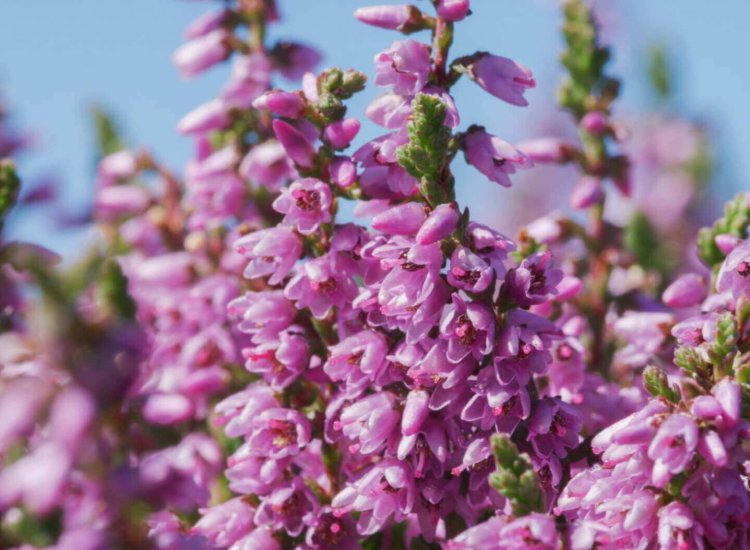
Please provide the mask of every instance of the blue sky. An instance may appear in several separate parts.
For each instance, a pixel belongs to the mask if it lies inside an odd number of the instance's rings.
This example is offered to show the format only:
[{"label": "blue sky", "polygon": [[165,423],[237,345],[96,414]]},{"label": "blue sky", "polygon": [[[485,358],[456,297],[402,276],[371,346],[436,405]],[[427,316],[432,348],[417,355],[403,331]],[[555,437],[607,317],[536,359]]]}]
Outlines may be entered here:
[{"label": "blue sky", "polygon": [[[65,184],[66,202],[80,205],[92,188],[92,134],[86,110],[89,103],[100,103],[116,115],[131,145],[145,145],[176,169],[190,156],[191,140],[178,136],[173,129],[180,116],[216,93],[226,75],[218,70],[193,81],[182,81],[170,63],[170,54],[180,44],[183,27],[209,7],[211,3],[174,0],[4,0],[0,13],[0,88],[15,112],[19,126],[35,130],[44,137],[40,149],[21,165],[26,173],[58,172]],[[721,191],[725,196],[747,184],[750,159],[744,150],[750,143],[750,65],[746,60],[750,3],[745,0],[710,2],[703,0],[609,0],[611,42],[629,45],[617,50],[613,71],[626,78],[621,110],[628,114],[649,106],[650,99],[644,81],[643,52],[655,39],[665,44],[672,53],[677,70],[676,108],[708,122],[717,137],[720,160],[725,161]],[[559,18],[556,0],[472,0],[474,15],[459,27],[454,53],[463,54],[483,48],[518,60],[533,69],[540,85],[527,96],[533,106],[522,110],[498,102],[469,83],[462,83],[455,89],[465,125],[477,121],[510,141],[530,136],[535,109],[551,103],[560,73],[557,62],[561,44],[558,32]],[[357,67],[371,73],[373,55],[399,36],[395,33],[365,27],[350,18],[354,8],[373,3],[363,0],[280,0],[284,20],[272,36],[297,38],[318,47],[325,54],[325,66]],[[70,239],[52,232],[36,217],[16,224],[14,231],[29,239],[63,250]],[[461,192],[468,203],[499,197],[497,190],[473,186]],[[372,89],[352,102],[350,113],[359,114],[376,92]],[[361,137],[372,137],[376,129],[365,127]]]}]

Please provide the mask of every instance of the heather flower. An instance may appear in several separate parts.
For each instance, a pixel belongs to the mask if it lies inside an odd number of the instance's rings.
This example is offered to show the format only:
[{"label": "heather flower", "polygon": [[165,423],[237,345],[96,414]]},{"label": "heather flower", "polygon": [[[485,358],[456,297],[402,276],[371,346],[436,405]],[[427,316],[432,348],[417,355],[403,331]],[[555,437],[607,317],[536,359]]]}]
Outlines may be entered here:
[{"label": "heather flower", "polygon": [[240,321],[238,325],[239,331],[252,335],[254,343],[261,343],[275,338],[280,332],[291,324],[296,314],[296,310],[290,301],[283,296],[283,291],[277,290],[276,291],[254,292],[249,292],[232,300],[228,305],[228,312],[231,317]]},{"label": "heather flower", "polygon": [[475,302],[467,302],[457,295],[453,295],[451,304],[445,307],[440,323],[440,335],[448,341],[447,358],[453,363],[458,363],[468,355],[472,355],[475,359],[480,360],[492,351],[495,331],[494,320],[492,313],[485,305]]},{"label": "heather flower", "polygon": [[528,103],[524,96],[525,90],[536,87],[536,83],[529,69],[505,57],[483,53],[469,66],[469,76],[481,87],[494,96],[513,105],[525,107]]},{"label": "heather flower", "polygon": [[224,128],[230,121],[228,106],[225,101],[220,98],[216,98],[201,105],[181,118],[177,127],[178,131],[183,134],[204,134],[214,130]]},{"label": "heather flower", "polygon": [[703,530],[700,524],[696,521],[690,508],[684,504],[675,501],[670,503],[659,511],[658,540],[661,548],[668,550],[681,550],[685,548],[693,548],[702,550],[704,546],[703,539]]},{"label": "heather flower", "polygon": [[447,277],[448,282],[453,286],[462,290],[475,293],[480,293],[486,290],[494,280],[494,270],[480,257],[464,247],[458,246],[451,255],[450,266]]},{"label": "heather flower", "polygon": [[224,432],[230,437],[237,437],[249,433],[251,424],[254,418],[264,410],[278,407],[279,403],[275,399],[273,389],[262,383],[256,383],[249,386],[245,389],[228,397],[216,405],[214,421],[215,425],[224,427]]},{"label": "heather flower", "polygon": [[593,176],[586,175],[579,178],[572,191],[570,199],[571,206],[576,209],[586,209],[593,205],[600,203],[604,198],[604,192],[600,178]]},{"label": "heather flower", "polygon": [[554,138],[539,138],[537,139],[527,140],[517,144],[516,148],[533,162],[546,163],[560,163],[565,162],[571,159],[574,152],[574,147],[562,139]]},{"label": "heather flower", "polygon": [[281,390],[290,385],[303,371],[307,367],[309,360],[309,346],[304,332],[298,327],[291,327],[277,334],[278,341],[269,341],[250,349],[244,350],[243,354],[246,358],[245,368],[250,372],[260,374],[267,383],[275,390]]},{"label": "heather flower", "polygon": [[459,220],[459,214],[454,204],[441,204],[434,209],[420,227],[416,235],[416,242],[421,245],[426,245],[435,243],[449,236],[457,227]]},{"label": "heather flower", "polygon": [[321,510],[313,525],[308,529],[305,542],[313,548],[335,548],[343,550],[358,550],[360,546],[357,541],[355,525],[346,517],[337,517],[329,506],[325,506]]},{"label": "heather flower", "polygon": [[379,86],[393,86],[393,91],[398,94],[415,94],[422,90],[426,85],[430,70],[430,56],[428,46],[413,40],[395,41],[390,48],[380,53],[375,57],[376,71],[375,84]]},{"label": "heather flower", "polygon": [[736,246],[723,262],[719,271],[716,281],[716,288],[717,292],[730,292],[736,299],[746,294],[750,285],[750,247],[750,241],[744,241],[743,243]]},{"label": "heather flower", "polygon": [[469,0],[439,0],[437,10],[438,15],[446,20],[455,22],[463,19],[469,14]]},{"label": "heather flower", "polygon": [[362,454],[371,454],[377,452],[388,442],[400,420],[400,416],[396,409],[394,396],[387,392],[381,392],[359,399],[343,409],[338,421],[334,422],[334,429],[339,430],[349,439],[357,442],[349,447],[350,452],[358,452]]},{"label": "heather flower", "polygon": [[173,56],[173,61],[180,71],[183,77],[193,77],[202,73],[227,57],[230,52],[228,45],[229,34],[226,30],[219,28],[209,33],[191,40],[176,50]]},{"label": "heather flower", "polygon": [[674,325],[671,330],[671,333],[681,345],[698,346],[706,342],[711,342],[715,339],[719,314],[711,312],[689,318]]},{"label": "heather flower", "polygon": [[298,454],[310,441],[310,428],[309,421],[299,412],[293,409],[273,408],[261,412],[250,421],[250,432],[247,437],[247,442],[251,453],[257,456],[263,456],[275,459],[279,459]]},{"label": "heather flower", "polygon": [[532,305],[543,303],[553,298],[557,292],[556,289],[563,276],[562,271],[552,266],[552,254],[548,251],[535,253],[525,258],[518,267],[510,269],[506,275],[504,289],[511,300],[516,304],[522,307],[528,307]]},{"label": "heather flower", "polygon": [[358,20],[369,25],[386,29],[401,31],[418,22],[420,18],[420,12],[412,6],[406,5],[383,5],[381,6],[368,6],[356,9],[354,15]]},{"label": "heather flower", "polygon": [[278,460],[265,457],[260,457],[252,455],[253,451],[246,442],[236,450],[227,460],[227,467],[225,474],[229,483],[229,488],[236,494],[250,494],[265,495],[278,486],[283,479],[284,474],[291,461],[290,457]]},{"label": "heather flower", "polygon": [[685,414],[675,414],[668,417],[660,426],[648,449],[648,455],[654,462],[652,480],[657,487],[664,487],[674,474],[681,473],[692,459],[699,440],[699,430],[694,420]]},{"label": "heather flower", "polygon": [[317,498],[304,484],[300,478],[295,478],[292,482],[277,489],[263,499],[258,507],[255,517],[255,523],[271,527],[274,531],[283,529],[292,537],[298,536],[306,526],[312,523],[318,508]]},{"label": "heather flower", "polygon": [[357,176],[356,164],[348,157],[338,157],[333,161],[329,167],[330,178],[332,183],[342,188],[346,188],[350,187],[355,183]]},{"label": "heather flower", "polygon": [[265,93],[253,100],[252,105],[255,109],[262,110],[267,110],[279,116],[290,118],[299,118],[304,113],[306,106],[304,98],[298,93],[285,92],[280,90],[274,90]]},{"label": "heather flower", "polygon": [[579,439],[580,419],[572,406],[554,398],[545,398],[534,407],[529,422],[529,438],[533,447],[539,456],[548,457],[553,453],[559,457],[565,456],[567,448],[575,447]]},{"label": "heather flower", "polygon": [[376,384],[386,368],[386,355],[388,351],[387,342],[381,333],[374,331],[366,330],[350,336],[329,348],[329,357],[323,368],[326,373],[333,381],[345,381],[345,391],[349,396],[354,397],[372,384]]},{"label": "heather flower", "polygon": [[285,289],[285,296],[294,301],[298,309],[308,307],[316,319],[322,319],[327,316],[333,307],[342,308],[349,304],[357,295],[357,286],[346,271],[337,266],[335,260],[325,256],[308,261],[300,266],[296,275],[290,280]]},{"label": "heather flower", "polygon": [[391,207],[373,217],[372,224],[373,228],[384,233],[388,233],[396,235],[414,235],[419,229],[426,218],[424,207],[420,203],[409,202],[404,204]]},{"label": "heather flower", "polygon": [[299,238],[291,228],[280,226],[251,233],[237,240],[234,245],[234,250],[250,260],[244,271],[244,276],[251,279],[270,275],[268,283],[272,285],[279,284],[292,269],[294,265],[299,258],[302,251],[302,244]]},{"label": "heather flower", "polygon": [[358,133],[360,128],[360,123],[358,119],[354,118],[348,118],[329,124],[324,130],[323,135],[326,141],[338,149],[343,149],[347,148]]},{"label": "heather flower", "polygon": [[273,191],[278,190],[281,185],[295,173],[291,167],[283,146],[278,141],[271,139],[253,147],[242,160],[237,171],[245,180],[264,186]]},{"label": "heather flower", "polygon": [[688,307],[693,306],[701,302],[706,296],[705,282],[703,278],[696,274],[689,273],[681,276],[666,288],[662,295],[662,299],[665,304],[671,307]]},{"label": "heather flower", "polygon": [[509,521],[507,517],[494,517],[465,531],[447,543],[446,550],[471,550],[475,549],[498,550],[509,548],[525,548],[537,550],[554,550],[560,547],[554,517],[533,512],[532,514],[518,518]]},{"label": "heather flower", "polygon": [[581,120],[581,126],[590,133],[596,135],[600,135],[609,129],[609,119],[605,112],[598,111],[591,111],[586,113]]},{"label": "heather flower", "polygon": [[503,140],[486,132],[480,128],[475,128],[467,133],[464,150],[467,162],[473,166],[489,179],[505,187],[511,187],[510,175],[515,173],[517,169],[529,168],[534,164],[522,152]]},{"label": "heather flower", "polygon": [[422,426],[429,413],[428,404],[430,394],[423,390],[415,390],[409,392],[406,399],[401,423],[402,435],[409,436],[416,434]]},{"label": "heather flower", "polygon": [[304,235],[308,235],[316,231],[321,223],[328,223],[331,219],[332,194],[327,184],[314,178],[303,178],[292,183],[288,188],[284,188],[281,194],[273,203],[273,209],[285,215],[283,223],[296,226],[297,230]]},{"label": "heather flower", "polygon": [[313,70],[316,65],[321,61],[321,55],[313,48],[304,44],[296,43],[283,42],[276,45],[274,49],[273,56],[275,67],[284,78],[295,81],[301,79],[303,75]]},{"label": "heather flower", "polygon": [[389,518],[393,515],[393,521],[402,521],[414,506],[415,492],[414,479],[409,467],[394,459],[386,459],[375,465],[361,477],[338,493],[331,502],[335,515],[342,515],[353,510],[361,513],[357,526],[358,532],[362,535],[369,535],[380,530]]},{"label": "heather flower", "polygon": [[218,546],[229,547],[252,531],[254,526],[253,521],[254,511],[242,498],[235,498],[209,508],[204,508],[200,510],[202,516],[191,530],[193,534],[203,535],[207,539]]},{"label": "heather flower", "polygon": [[615,322],[614,331],[626,341],[627,345],[617,351],[617,358],[624,363],[634,366],[643,365],[657,352],[664,342],[668,333],[668,328],[673,322],[673,317],[670,313],[650,312],[640,312],[628,311]]},{"label": "heather flower", "polygon": [[203,36],[221,27],[226,22],[229,17],[231,12],[225,9],[205,13],[188,25],[184,32],[185,38],[189,40]]},{"label": "heather flower", "polygon": [[302,132],[290,124],[282,120],[277,119],[272,122],[274,133],[277,139],[290,159],[303,168],[308,168],[312,167],[315,159],[315,149],[309,138]]}]

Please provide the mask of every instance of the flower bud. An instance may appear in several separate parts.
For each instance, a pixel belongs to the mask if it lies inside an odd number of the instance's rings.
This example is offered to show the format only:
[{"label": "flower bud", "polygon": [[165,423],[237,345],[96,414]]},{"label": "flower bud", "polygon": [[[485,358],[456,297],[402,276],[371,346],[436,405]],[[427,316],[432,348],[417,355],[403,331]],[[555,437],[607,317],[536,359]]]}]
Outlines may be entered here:
[{"label": "flower bud", "polygon": [[360,130],[360,122],[355,118],[348,118],[343,120],[333,122],[326,127],[324,131],[324,138],[337,149],[343,149],[347,148]]},{"label": "flower bud", "polygon": [[429,412],[428,404],[429,400],[429,394],[423,390],[412,390],[407,397],[403,413],[401,425],[402,431],[405,436],[410,436],[416,434],[419,430],[427,417]]},{"label": "flower bud", "polygon": [[424,221],[426,217],[423,206],[420,203],[411,202],[392,207],[377,215],[373,218],[372,223],[373,228],[385,233],[401,235],[412,235],[416,233]]},{"label": "flower bud", "polygon": [[392,30],[396,30],[404,32],[412,32],[423,28],[422,22],[423,20],[422,13],[415,6],[407,5],[381,5],[379,6],[368,6],[356,9],[354,15],[358,20],[366,24],[377,27]]},{"label": "flower bud", "polygon": [[742,240],[739,238],[732,235],[726,234],[718,234],[714,239],[714,241],[717,246],[725,255],[730,253]]},{"label": "flower bud", "polygon": [[433,210],[419,229],[416,236],[416,240],[418,244],[425,245],[431,244],[441,240],[449,236],[457,228],[460,217],[455,205],[453,204],[441,204]]},{"label": "flower bud", "polygon": [[530,70],[508,58],[484,53],[469,68],[469,75],[475,82],[492,95],[508,103],[518,106],[527,106],[528,102],[523,95],[526,90],[537,86]]},{"label": "flower bud", "polygon": [[332,183],[342,188],[350,187],[356,180],[356,165],[347,157],[341,157],[334,159],[329,168],[330,176]]},{"label": "flower bud", "polygon": [[588,132],[594,135],[601,135],[609,129],[609,119],[605,112],[598,111],[592,111],[583,116],[581,120],[581,126]]},{"label": "flower bud", "polygon": [[189,399],[180,394],[156,394],[149,397],[144,406],[143,411],[143,415],[147,420],[156,424],[174,424],[185,420],[191,417],[193,413],[193,405]]},{"label": "flower bud", "polygon": [[149,196],[147,191],[142,187],[131,185],[116,185],[101,188],[96,192],[95,207],[96,216],[102,219],[109,220],[123,215],[134,214],[141,212],[146,208],[149,202]]},{"label": "flower bud", "polygon": [[570,199],[571,207],[578,209],[585,209],[601,201],[604,197],[604,193],[600,179],[593,176],[583,176],[578,181],[574,187]]},{"label": "flower bud", "polygon": [[699,303],[706,297],[706,290],[704,278],[696,274],[690,273],[681,276],[669,285],[662,294],[662,300],[667,306],[676,308],[689,307]]},{"label": "flower bud", "polygon": [[291,118],[298,118],[304,113],[305,107],[305,101],[299,93],[288,92],[277,90],[267,92],[257,98],[251,103],[255,109],[272,111],[275,115]]},{"label": "flower bud", "polygon": [[177,49],[173,56],[173,61],[180,71],[181,75],[186,78],[197,76],[222,60],[226,59],[230,52],[228,43],[229,33],[223,29],[217,29],[204,36],[191,40]]},{"label": "flower bud", "polygon": [[300,131],[290,124],[282,120],[273,120],[273,130],[278,140],[282,145],[287,154],[295,163],[304,168],[309,168],[313,166],[315,155],[315,150],[309,140]]},{"label": "flower bud", "polygon": [[459,21],[465,18],[469,11],[470,4],[469,0],[439,0],[437,8],[437,13],[440,17],[449,21]]},{"label": "flower bud", "polygon": [[516,148],[524,154],[534,162],[551,163],[561,163],[570,160],[574,151],[574,147],[560,139],[552,138],[539,138],[525,141],[516,145]]},{"label": "flower bud", "polygon": [[220,98],[216,98],[199,106],[195,109],[184,116],[178,123],[177,130],[182,134],[202,134],[215,130],[224,128],[228,123],[229,119],[227,107],[224,101]]},{"label": "flower bud", "polygon": [[226,21],[230,15],[230,11],[226,9],[213,12],[209,12],[201,16],[190,24],[185,30],[184,35],[187,40],[199,38],[221,27]]}]

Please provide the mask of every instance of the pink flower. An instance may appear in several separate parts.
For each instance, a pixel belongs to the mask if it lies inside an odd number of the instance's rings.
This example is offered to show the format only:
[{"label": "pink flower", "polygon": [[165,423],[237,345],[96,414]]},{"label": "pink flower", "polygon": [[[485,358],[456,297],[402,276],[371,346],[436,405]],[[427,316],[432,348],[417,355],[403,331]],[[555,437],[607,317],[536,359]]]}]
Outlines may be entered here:
[{"label": "pink flower", "polygon": [[398,94],[415,94],[421,91],[426,85],[430,70],[430,58],[428,46],[413,40],[395,41],[390,48],[380,53],[375,57],[376,67],[375,84],[379,86],[393,86],[393,91]]},{"label": "pink flower", "polygon": [[512,186],[509,175],[514,174],[517,169],[526,169],[533,166],[533,162],[521,152],[508,143],[497,137],[486,133],[482,128],[476,127],[468,132],[464,149],[467,162],[473,166],[489,179],[506,187]]},{"label": "pink flower", "polygon": [[285,214],[283,222],[288,225],[294,225],[298,231],[304,235],[308,235],[316,231],[322,223],[328,223],[331,219],[331,212],[332,196],[329,186],[325,183],[314,178],[304,178],[294,182],[287,188],[283,189],[281,195],[274,200],[273,207],[276,211]]},{"label": "pink flower", "polygon": [[536,83],[529,69],[505,57],[483,53],[469,68],[469,76],[485,90],[497,98],[517,106],[525,106],[529,104],[524,97],[524,92],[528,89],[536,87]]},{"label": "pink flower", "polygon": [[299,258],[302,251],[302,244],[299,238],[291,228],[280,226],[251,233],[237,240],[234,245],[234,250],[250,260],[244,272],[244,276],[251,279],[261,277],[270,276],[268,283],[272,285],[279,284],[292,269],[294,265]]},{"label": "pink flower", "polygon": [[191,40],[176,50],[173,56],[173,61],[180,71],[183,77],[195,77],[219,62],[227,58],[230,52],[228,42],[230,35],[228,31],[219,28],[211,32]]},{"label": "pink flower", "polygon": [[652,477],[654,484],[658,487],[664,487],[673,475],[681,473],[692,459],[699,440],[699,431],[694,419],[684,414],[673,414],[662,423],[648,449],[648,455],[654,462]]}]

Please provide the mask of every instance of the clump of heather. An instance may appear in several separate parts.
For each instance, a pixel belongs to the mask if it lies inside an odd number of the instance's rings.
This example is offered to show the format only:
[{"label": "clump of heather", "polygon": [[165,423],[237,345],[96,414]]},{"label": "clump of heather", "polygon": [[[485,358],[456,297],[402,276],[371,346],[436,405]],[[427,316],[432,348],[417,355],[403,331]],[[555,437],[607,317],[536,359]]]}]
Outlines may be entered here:
[{"label": "clump of heather", "polygon": [[[627,143],[628,133],[614,111],[620,83],[611,76],[593,12],[584,0],[567,0],[562,4],[566,76],[558,95],[579,136],[563,140],[543,136],[516,145],[463,116],[453,88],[462,79],[509,106],[527,107],[536,82],[529,67],[494,52],[459,52],[463,19],[473,16],[469,0],[361,7],[353,13],[360,22],[394,32],[396,39],[375,55],[373,84],[380,92],[362,114],[381,129],[379,136],[361,136],[362,120],[346,103],[369,84],[363,71],[333,67],[314,72],[321,58],[309,45],[270,40],[268,31],[281,16],[274,0],[237,0],[210,11],[190,25],[172,61],[187,80],[228,61],[231,75],[218,94],[183,117],[176,129],[195,141],[195,154],[180,173],[171,170],[146,149],[127,148],[105,119],[92,213],[100,239],[80,265],[59,270],[53,255],[33,245],[0,242],[0,360],[0,530],[0,545],[11,548],[307,549],[438,548],[450,549],[741,548],[748,546],[747,411],[750,301],[750,203],[744,193],[728,204],[724,216],[698,235],[698,254],[705,268],[692,269],[649,248],[652,228],[667,236],[672,225],[659,216],[640,178],[683,178],[695,193],[700,176],[690,162],[702,155],[704,143],[662,143],[650,172],[637,169],[646,152]],[[457,200],[453,163],[465,159],[481,184],[508,187],[537,164],[570,165],[578,182],[564,202],[575,211],[545,216],[509,237],[476,220]],[[16,203],[20,183],[13,163],[0,162],[0,225]],[[611,211],[638,210],[626,225],[614,223]],[[670,210],[673,219],[690,213],[689,198]],[[17,148],[0,132],[0,157]]]}]

